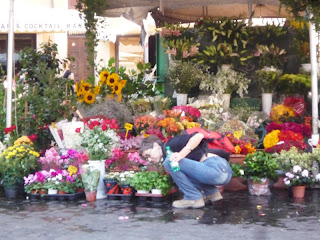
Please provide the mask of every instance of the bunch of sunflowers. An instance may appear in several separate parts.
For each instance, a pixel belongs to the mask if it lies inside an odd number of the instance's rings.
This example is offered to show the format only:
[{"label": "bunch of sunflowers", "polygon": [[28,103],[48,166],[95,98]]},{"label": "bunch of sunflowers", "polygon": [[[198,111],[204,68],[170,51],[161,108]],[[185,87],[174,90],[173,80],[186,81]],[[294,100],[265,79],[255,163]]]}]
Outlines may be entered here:
[{"label": "bunch of sunflowers", "polygon": [[128,82],[125,80],[121,80],[120,76],[116,73],[111,73],[108,71],[103,71],[100,73],[100,77],[98,85],[94,85],[84,81],[85,80],[81,80],[81,82],[76,84],[76,91],[77,97],[79,102],[82,102],[89,105],[95,103],[98,95],[100,95],[103,99],[109,96],[111,98],[115,98],[115,96],[117,96],[117,100],[120,102],[122,98],[122,90],[126,84]]}]

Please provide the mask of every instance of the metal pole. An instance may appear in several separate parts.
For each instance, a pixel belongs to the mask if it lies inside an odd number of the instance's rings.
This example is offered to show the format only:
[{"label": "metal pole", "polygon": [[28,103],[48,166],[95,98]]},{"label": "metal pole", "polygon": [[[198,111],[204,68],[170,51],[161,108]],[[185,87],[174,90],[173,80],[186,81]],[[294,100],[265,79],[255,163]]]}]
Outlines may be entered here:
[{"label": "metal pole", "polygon": [[13,58],[14,38],[14,0],[10,0],[9,24],[8,39],[8,44],[7,65],[7,98],[6,119],[6,128],[11,127],[12,121],[12,88],[13,68]]},{"label": "metal pole", "polygon": [[[309,21],[309,27],[310,49],[310,59],[312,72],[311,73],[311,78],[312,106],[312,145],[317,147],[319,139],[318,126],[318,83],[317,76],[318,68],[317,59],[316,44],[317,46],[316,39],[316,33],[315,24]],[[311,13],[310,15],[310,19],[312,17]]]}]

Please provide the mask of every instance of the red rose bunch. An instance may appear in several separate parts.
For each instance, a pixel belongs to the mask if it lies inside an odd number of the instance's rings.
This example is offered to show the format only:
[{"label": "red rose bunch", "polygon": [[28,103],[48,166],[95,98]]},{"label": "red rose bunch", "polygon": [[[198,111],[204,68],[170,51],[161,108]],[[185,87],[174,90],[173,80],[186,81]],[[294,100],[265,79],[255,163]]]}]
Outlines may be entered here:
[{"label": "red rose bunch", "polygon": [[7,128],[6,127],[4,131],[5,133],[6,134],[7,134],[14,131],[15,129],[16,131],[16,126],[14,125],[12,126]]},{"label": "red rose bunch", "polygon": [[289,151],[291,147],[295,147],[299,150],[305,151],[304,150],[308,147],[307,146],[304,142],[292,140],[285,140],[283,143],[275,145],[269,148],[265,149],[265,152],[270,153],[280,153],[282,150]]}]

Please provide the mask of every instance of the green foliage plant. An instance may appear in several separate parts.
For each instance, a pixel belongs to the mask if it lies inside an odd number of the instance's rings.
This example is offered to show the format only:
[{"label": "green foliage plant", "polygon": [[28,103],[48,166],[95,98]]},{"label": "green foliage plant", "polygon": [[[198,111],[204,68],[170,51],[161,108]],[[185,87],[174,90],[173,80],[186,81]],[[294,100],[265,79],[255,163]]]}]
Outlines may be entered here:
[{"label": "green foliage plant", "polygon": [[178,93],[182,93],[186,94],[189,93],[190,89],[199,85],[201,81],[208,81],[211,77],[208,71],[201,66],[201,65],[190,62],[184,62],[177,60],[170,63],[166,77],[171,83],[176,91]]},{"label": "green foliage plant", "polygon": [[313,156],[317,156],[310,153],[303,152],[294,147],[293,147],[288,151],[283,150],[279,153],[275,153],[273,154],[273,158],[277,161],[279,165],[279,169],[288,172],[292,169],[293,166],[297,165],[304,169],[311,170],[312,170]]},{"label": "green foliage plant", "polygon": [[270,45],[273,43],[277,43],[287,37],[288,31],[285,27],[279,25],[271,24],[267,24],[264,26],[260,26],[248,27],[247,31],[248,33],[248,44],[253,44],[266,45]]},{"label": "green foliage plant", "polygon": [[100,175],[100,171],[86,164],[82,166],[82,172],[81,176],[85,191],[92,192],[96,191],[99,181]]},{"label": "green foliage plant", "polygon": [[162,174],[157,172],[153,172],[156,174],[156,179],[154,183],[154,188],[156,189],[160,189],[162,194],[165,195],[172,189],[173,185],[173,184],[172,180],[170,176],[166,174]]},{"label": "green foliage plant", "polygon": [[240,97],[243,97],[243,94],[248,92],[247,90],[250,82],[251,80],[246,77],[244,73],[238,72],[230,68],[226,70],[219,70],[218,73],[210,78],[204,78],[204,79],[200,84],[200,89],[203,90],[211,91],[216,94],[223,94],[227,93],[231,94],[235,91],[238,93]]},{"label": "green foliage plant", "polygon": [[230,164],[231,168],[232,168],[233,176],[234,177],[244,177],[244,170],[242,165],[238,163],[234,164]]},{"label": "green foliage plant", "polygon": [[310,75],[300,74],[284,74],[279,78],[279,82],[277,87],[277,91],[281,93],[288,94],[294,94],[298,93],[299,94],[303,94],[307,92],[311,89],[311,77]]},{"label": "green foliage plant", "polygon": [[263,69],[257,70],[255,73],[256,80],[258,84],[258,85],[263,93],[273,93],[273,92],[276,88],[278,84],[279,79],[282,74],[282,71],[273,67],[266,70],[265,68]]},{"label": "green foliage plant", "polygon": [[255,153],[251,153],[246,155],[244,162],[245,164],[244,171],[246,176],[255,181],[261,182],[261,179],[267,178],[268,179],[277,177],[275,172],[279,167],[278,163],[276,159],[272,157],[272,154],[267,153],[263,151],[256,151]]},{"label": "green foliage plant", "polygon": [[151,172],[145,171],[147,172],[140,172],[136,173],[132,179],[131,178],[130,185],[133,187],[137,190],[144,190],[149,191],[153,188],[154,184],[155,176],[155,172]]}]

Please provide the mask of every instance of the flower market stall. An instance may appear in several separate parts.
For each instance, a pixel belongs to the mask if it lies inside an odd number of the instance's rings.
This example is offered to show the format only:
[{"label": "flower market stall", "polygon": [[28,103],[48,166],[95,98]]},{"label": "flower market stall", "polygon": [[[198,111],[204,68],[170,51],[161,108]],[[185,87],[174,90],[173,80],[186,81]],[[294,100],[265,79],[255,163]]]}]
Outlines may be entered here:
[{"label": "flower market stall", "polygon": [[[308,101],[307,94],[311,87],[314,95],[314,73],[290,69],[287,60],[288,52],[294,52],[285,40],[289,37],[297,37],[303,28],[296,28],[296,21],[288,21],[285,26],[270,25],[257,27],[248,25],[244,20],[222,18],[214,19],[208,18],[199,18],[193,27],[176,24],[166,24],[158,31],[170,60],[164,86],[160,83],[155,84],[144,77],[152,68],[150,63],[139,63],[136,71],[116,66],[114,58],[96,68],[98,80],[92,76],[77,83],[58,77],[59,73],[56,44],[43,45],[43,51],[24,50],[21,61],[26,63],[28,75],[27,82],[16,85],[16,124],[6,128],[2,125],[0,166],[1,177],[6,190],[24,185],[25,192],[33,199],[65,199],[72,200],[86,197],[87,201],[99,199],[114,199],[133,200],[136,196],[142,199],[161,200],[176,193],[177,189],[161,164],[153,164],[139,155],[139,146],[142,140],[156,134],[163,143],[189,129],[201,128],[220,137],[214,146],[230,153],[230,161],[241,190],[247,190],[254,195],[271,194],[270,188],[278,179],[289,188],[296,186],[310,186],[319,181],[319,145],[316,138],[318,126],[314,127],[314,102]],[[167,87],[179,94],[184,94],[184,101],[175,101],[175,97],[166,95]],[[266,107],[261,108],[260,102],[265,103],[263,94],[273,94]],[[248,98],[260,99],[257,107],[248,104]],[[233,147],[227,149],[221,139]],[[297,177],[303,177],[305,181],[297,181]],[[233,103],[233,99],[239,100],[238,104]],[[236,190],[230,186],[225,190]],[[33,66],[34,60],[38,66]]]}]

